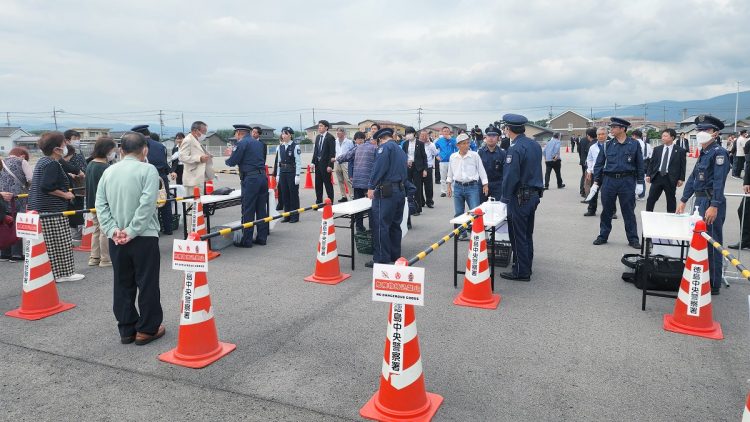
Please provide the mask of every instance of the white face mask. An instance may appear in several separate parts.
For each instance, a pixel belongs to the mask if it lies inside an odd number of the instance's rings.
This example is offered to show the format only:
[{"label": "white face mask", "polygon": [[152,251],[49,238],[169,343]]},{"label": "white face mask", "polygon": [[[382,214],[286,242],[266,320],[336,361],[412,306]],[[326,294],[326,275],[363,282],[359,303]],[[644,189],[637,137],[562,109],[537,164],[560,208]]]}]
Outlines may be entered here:
[{"label": "white face mask", "polygon": [[108,161],[114,161],[114,160],[116,157],[116,153],[113,151],[109,153],[106,158],[107,158]]},{"label": "white face mask", "polygon": [[206,138],[206,134],[202,134],[198,137],[198,141],[200,142],[203,142]]},{"label": "white face mask", "polygon": [[415,134],[410,133],[405,135],[405,139],[409,140],[409,141],[413,140],[415,136],[413,135]]},{"label": "white face mask", "polygon": [[81,142],[80,140],[73,140],[75,141],[71,141],[71,145],[77,148],[80,146]]},{"label": "white face mask", "polygon": [[63,148],[62,156],[64,157],[67,156],[68,152],[68,148],[67,145],[64,145]]},{"label": "white face mask", "polygon": [[713,137],[710,133],[703,131],[698,133],[696,136],[697,141],[699,144],[703,145],[711,141]]}]

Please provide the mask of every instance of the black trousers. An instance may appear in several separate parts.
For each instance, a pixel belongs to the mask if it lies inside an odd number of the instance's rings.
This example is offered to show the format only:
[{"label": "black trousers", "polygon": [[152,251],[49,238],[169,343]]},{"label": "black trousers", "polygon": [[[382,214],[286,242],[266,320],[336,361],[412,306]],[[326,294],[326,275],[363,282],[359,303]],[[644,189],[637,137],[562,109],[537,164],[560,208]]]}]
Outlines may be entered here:
[{"label": "black trousers", "polygon": [[440,161],[436,158],[434,160],[435,164],[434,165],[434,183],[436,184],[440,184],[441,177],[440,173],[440,169],[439,165]]},{"label": "black trousers", "polygon": [[[114,290],[113,311],[118,323],[118,327],[121,337],[133,336],[138,332],[149,334],[155,334],[163,320],[163,314],[160,299],[159,275],[160,271],[160,254],[158,237],[136,237],[124,245],[116,245],[110,238],[109,243],[109,250],[114,272]],[[138,300],[138,308],[135,307],[136,296]]]},{"label": "black trousers", "polygon": [[584,185],[587,167],[587,165],[585,164],[581,164],[582,174],[580,179],[579,188],[579,189],[581,196],[586,197],[585,192]]},{"label": "black trousers", "polygon": [[[589,202],[588,205],[588,212],[594,214],[596,213],[598,205],[599,199],[599,191],[596,192],[596,193]],[[615,203],[613,210],[613,216],[616,212],[616,205]]]},{"label": "black trousers", "polygon": [[545,187],[549,187],[549,181],[552,170],[554,170],[556,175],[557,183],[557,187],[562,187],[563,183],[561,176],[561,160],[554,161],[545,161],[546,170],[545,175]]},{"label": "black trousers", "polygon": [[667,213],[674,213],[676,210],[676,183],[670,181],[670,178],[657,173],[651,181],[651,185],[648,196],[646,206],[646,211],[653,211],[658,200],[663,192],[665,193],[667,204]]},{"label": "black trousers", "polygon": [[[737,210],[737,212],[740,222],[741,230],[741,245],[746,246],[744,247],[750,246],[750,202],[747,198],[743,198]],[[743,212],[743,202],[744,204],[744,215]],[[744,224],[743,221],[743,216],[744,218]]]},{"label": "black trousers", "polygon": [[334,197],[334,190],[331,177],[332,173],[328,173],[325,166],[316,166],[315,171],[315,183],[316,199],[316,203],[320,203],[323,202],[323,190],[324,186],[328,197],[333,203]]},{"label": "black trousers", "polygon": [[[354,200],[367,197],[367,189],[363,188],[359,188],[353,187],[353,196]],[[355,225],[357,229],[364,230],[365,228],[363,222],[363,218],[364,212],[360,212],[355,214]],[[370,226],[372,222],[372,218],[368,218]]]},{"label": "black trousers", "polygon": [[[300,208],[299,190],[299,185],[295,184],[295,172],[280,172],[278,187],[280,193],[279,197],[281,203],[283,203],[283,210],[286,212]],[[299,214],[295,214],[289,217],[289,221],[299,221]]]},{"label": "black trousers", "polygon": [[[167,235],[171,235],[173,230],[173,216],[172,203],[168,202],[168,203],[158,209],[159,218],[162,222],[163,228],[163,233]],[[169,186],[168,175],[164,175],[160,176],[166,188],[168,198],[172,197],[168,188]]]},{"label": "black trousers", "polygon": [[433,194],[434,190],[433,183],[433,168],[427,168],[427,175],[421,178],[423,186],[423,189],[418,189],[417,191],[418,201],[421,201],[422,206],[427,205],[434,206]]},{"label": "black trousers", "polygon": [[422,207],[424,206],[424,202],[419,200],[420,195],[418,194],[422,192],[422,183],[423,185],[422,176],[422,172],[416,170],[413,166],[407,169],[407,176],[415,186],[416,188],[417,195],[415,195],[416,209],[417,213],[422,213]]}]

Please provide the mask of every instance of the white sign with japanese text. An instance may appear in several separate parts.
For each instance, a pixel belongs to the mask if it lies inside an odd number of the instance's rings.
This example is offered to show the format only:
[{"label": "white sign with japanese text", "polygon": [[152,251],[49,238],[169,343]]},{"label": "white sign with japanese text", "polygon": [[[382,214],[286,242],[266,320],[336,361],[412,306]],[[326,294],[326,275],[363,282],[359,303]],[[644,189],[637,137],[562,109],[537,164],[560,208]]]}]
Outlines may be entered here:
[{"label": "white sign with japanese text", "polygon": [[690,290],[689,293],[690,302],[688,305],[688,315],[697,317],[700,316],[700,308],[699,301],[701,294],[701,289],[703,270],[703,265],[693,264],[691,270],[691,276],[689,286]]},{"label": "white sign with japanese text", "polygon": [[372,300],[384,302],[406,304],[424,306],[424,284],[425,272],[424,268],[381,264],[375,264],[373,270]]},{"label": "white sign with japanese text", "polygon": [[21,213],[16,214],[16,235],[21,238],[30,239],[38,239],[40,230],[39,214]]},{"label": "white sign with japanese text", "polygon": [[207,272],[208,268],[208,245],[206,241],[180,240],[175,238],[173,245],[173,258],[172,269],[176,270],[196,272]]},{"label": "white sign with japanese text", "polygon": [[392,304],[391,320],[390,324],[391,328],[389,332],[390,351],[389,356],[390,360],[389,365],[389,372],[396,374],[400,374],[403,369],[403,345],[404,323],[405,318],[404,305],[397,303]]}]

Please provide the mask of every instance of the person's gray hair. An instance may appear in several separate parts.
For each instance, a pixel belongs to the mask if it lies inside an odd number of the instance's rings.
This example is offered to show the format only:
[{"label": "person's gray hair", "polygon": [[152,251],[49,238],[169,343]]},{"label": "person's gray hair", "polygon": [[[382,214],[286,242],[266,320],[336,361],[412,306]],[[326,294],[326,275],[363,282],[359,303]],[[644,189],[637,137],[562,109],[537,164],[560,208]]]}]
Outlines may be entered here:
[{"label": "person's gray hair", "polygon": [[120,145],[123,153],[128,154],[139,153],[146,147],[147,143],[146,138],[141,134],[137,132],[128,132],[121,136]]},{"label": "person's gray hair", "polygon": [[197,130],[201,130],[202,127],[207,127],[206,123],[205,123],[201,121],[196,121],[191,124],[190,130],[193,131]]},{"label": "person's gray hair", "polygon": [[337,132],[341,132],[346,133],[344,129],[340,127],[338,129],[337,127]]},{"label": "person's gray hair", "polygon": [[602,132],[606,134],[607,133],[607,129],[603,127],[599,127],[596,131],[597,133]]}]

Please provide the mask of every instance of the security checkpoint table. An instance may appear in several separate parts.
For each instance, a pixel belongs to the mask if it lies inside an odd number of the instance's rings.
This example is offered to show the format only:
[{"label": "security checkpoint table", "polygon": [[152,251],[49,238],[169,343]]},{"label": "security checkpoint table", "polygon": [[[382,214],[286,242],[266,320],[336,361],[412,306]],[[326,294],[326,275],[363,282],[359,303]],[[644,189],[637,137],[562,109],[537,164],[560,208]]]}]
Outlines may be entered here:
[{"label": "security checkpoint table", "polygon": [[[641,211],[642,231],[642,252],[644,259],[648,259],[652,246],[652,240],[657,239],[672,240],[680,242],[680,259],[684,260],[685,256],[684,252],[688,248],[693,235],[691,227],[691,220],[689,214],[681,214]],[[646,300],[646,296],[654,296],[670,298],[676,298],[676,295],[669,294],[648,292],[647,283],[644,283],[642,294],[642,310],[645,310]]]},{"label": "security checkpoint table", "polygon": [[[339,228],[345,228],[350,230],[350,242],[351,254],[343,254],[338,251],[338,256],[351,259],[351,269],[355,270],[355,218],[357,213],[368,211],[363,217],[367,216],[369,219],[369,211],[372,206],[372,200],[366,197],[332,205],[332,211],[335,219],[338,218],[349,218],[350,222],[348,226],[338,226],[334,224],[334,227]],[[317,211],[322,212],[324,208],[319,208]]]},{"label": "security checkpoint table", "polygon": [[[201,195],[201,202],[203,205],[203,212],[205,217],[206,227],[206,233],[211,233],[211,227],[210,218],[217,209],[227,208],[241,205],[241,189],[238,189],[231,192],[227,195]],[[194,199],[187,199],[182,202],[183,215],[184,237],[186,239],[188,235],[189,228],[187,210],[188,204],[192,205],[195,202]]]},{"label": "security checkpoint table", "polygon": [[[490,232],[490,238],[489,240],[490,248],[489,260],[491,281],[493,292],[494,288],[495,268],[494,264],[495,258],[495,246],[496,236],[498,229],[507,228],[507,207],[504,203],[487,201],[483,203],[478,207],[484,212],[483,219],[485,230]],[[454,236],[454,253],[453,266],[454,288],[457,288],[457,278],[459,274],[463,275],[466,271],[459,271],[458,266],[458,236]],[[450,223],[454,225],[454,228],[470,221],[470,217],[467,212],[450,220]],[[471,233],[471,224],[466,230]],[[506,240],[504,235],[502,240]]]}]

